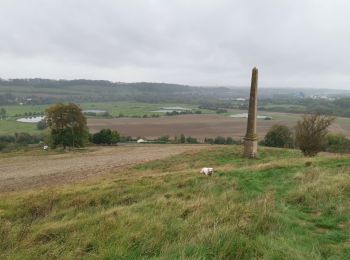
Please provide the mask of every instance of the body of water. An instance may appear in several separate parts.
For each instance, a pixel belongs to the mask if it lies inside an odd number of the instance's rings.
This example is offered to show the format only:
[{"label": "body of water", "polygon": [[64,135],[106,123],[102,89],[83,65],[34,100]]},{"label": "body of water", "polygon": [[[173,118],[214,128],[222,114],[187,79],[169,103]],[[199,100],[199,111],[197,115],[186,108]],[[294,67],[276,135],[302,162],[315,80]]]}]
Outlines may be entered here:
[{"label": "body of water", "polygon": [[46,117],[42,116],[37,116],[39,117],[34,117],[20,118],[16,120],[17,122],[30,123],[37,123],[44,119]]},{"label": "body of water", "polygon": [[192,109],[183,107],[175,106],[173,107],[163,107],[158,110],[152,111],[151,112],[163,113],[167,113],[167,112],[171,113],[172,112],[176,112],[180,113],[182,112],[189,111]]},{"label": "body of water", "polygon": [[[239,113],[241,114],[230,115],[230,117],[237,118],[248,118],[248,113]],[[258,114],[257,119],[272,119],[272,117],[270,116],[263,115],[259,115]]]},{"label": "body of water", "polygon": [[94,109],[89,109],[81,111],[84,113],[96,113],[97,114],[102,113],[106,113],[107,111],[106,110]]}]

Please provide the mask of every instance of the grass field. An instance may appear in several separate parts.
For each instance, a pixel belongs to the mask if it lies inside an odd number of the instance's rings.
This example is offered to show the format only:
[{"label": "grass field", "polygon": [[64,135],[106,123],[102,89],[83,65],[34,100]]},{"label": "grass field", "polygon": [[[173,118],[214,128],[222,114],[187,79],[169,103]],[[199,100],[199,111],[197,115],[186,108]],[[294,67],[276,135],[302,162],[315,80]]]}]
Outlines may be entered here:
[{"label": "grass field", "polygon": [[[82,109],[100,109],[105,110],[113,116],[117,116],[122,113],[125,116],[139,116],[157,114],[163,114],[159,113],[151,112],[161,108],[162,107],[167,107],[178,106],[190,108],[197,109],[196,105],[185,104],[173,103],[156,103],[128,102],[105,102],[101,103],[78,103]],[[26,112],[44,112],[46,108],[51,105],[9,105],[7,106],[0,106],[5,108],[9,116],[22,115]],[[212,111],[208,110],[201,110],[205,113],[212,113]]]},{"label": "grass field", "polygon": [[[179,106],[198,110],[197,109],[197,106],[193,105],[186,104],[182,104],[164,103],[154,104],[138,102],[107,102],[103,103],[83,103],[79,104],[82,109],[98,109],[105,110],[111,115],[115,117],[121,115],[128,117],[136,116],[141,117],[145,115],[150,116],[156,114],[160,115],[164,115],[163,113],[151,112],[157,110],[158,110],[162,107],[166,107]],[[0,120],[0,134],[12,134],[16,132],[38,133],[41,132],[37,130],[35,124],[25,123],[20,123],[15,121],[15,115],[23,115],[30,112],[33,113],[39,113],[44,112],[46,108],[51,105],[10,105],[8,106],[0,106],[6,109],[7,114],[10,118],[7,120]],[[200,110],[204,113],[213,113],[213,111],[202,109]]]},{"label": "grass field", "polygon": [[[249,160],[241,158],[239,146],[213,147],[206,150],[195,151],[139,165],[118,174],[111,174],[84,184],[46,190],[5,194],[0,196],[0,259],[52,259],[56,258],[119,259],[151,258],[156,259],[211,259],[215,258],[226,259],[350,259],[350,253],[350,158],[345,156],[327,155],[304,159],[298,151],[279,149],[261,149],[259,159]],[[198,172],[202,166],[213,166],[217,172],[211,177],[202,176]]]},{"label": "grass field", "polygon": [[24,132],[32,134],[43,132],[43,131],[38,130],[36,124],[29,123],[25,123],[17,122],[16,121],[11,119],[12,120],[0,120],[0,135],[10,134],[14,134],[15,132],[19,133],[20,132]]}]

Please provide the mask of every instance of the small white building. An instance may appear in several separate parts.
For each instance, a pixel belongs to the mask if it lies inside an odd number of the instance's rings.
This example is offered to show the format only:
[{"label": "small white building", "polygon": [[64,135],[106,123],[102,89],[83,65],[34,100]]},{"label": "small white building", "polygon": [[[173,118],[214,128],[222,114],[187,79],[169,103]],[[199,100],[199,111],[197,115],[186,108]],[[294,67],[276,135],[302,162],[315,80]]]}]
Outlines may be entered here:
[{"label": "small white building", "polygon": [[137,143],[147,143],[148,141],[140,138],[140,139],[137,140]]}]

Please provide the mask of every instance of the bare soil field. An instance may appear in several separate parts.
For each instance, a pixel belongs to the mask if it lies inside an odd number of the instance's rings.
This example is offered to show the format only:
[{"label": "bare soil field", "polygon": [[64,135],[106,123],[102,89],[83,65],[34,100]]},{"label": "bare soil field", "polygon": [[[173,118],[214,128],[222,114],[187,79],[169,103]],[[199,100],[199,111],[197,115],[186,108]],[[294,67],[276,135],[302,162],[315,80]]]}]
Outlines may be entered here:
[{"label": "bare soil field", "polygon": [[[230,136],[238,139],[244,136],[246,128],[246,119],[240,118],[231,118],[226,116],[214,115],[182,115],[180,116],[172,116],[156,118],[126,118],[104,119],[89,119],[88,124],[90,131],[95,132],[104,128],[111,128],[119,131],[122,135],[135,137],[156,138],[161,136],[168,135],[171,137],[183,134],[187,136],[192,136],[202,140],[206,137],[226,136]],[[265,120],[258,120],[257,123],[258,136],[263,137],[271,126],[275,124],[281,124],[293,127],[296,123],[296,116],[292,119],[289,114],[287,119]],[[339,123],[335,123],[331,128],[331,131],[344,134],[350,137],[350,126],[345,122],[340,121]],[[283,118],[283,113],[275,113],[279,118]]]},{"label": "bare soil field", "polygon": [[89,148],[83,152],[68,152],[61,154],[37,154],[33,155],[29,152],[18,156],[4,156],[0,157],[0,192],[5,192],[23,190],[72,183],[84,180],[91,177],[114,172],[122,171],[126,168],[143,162],[164,158],[187,151],[198,150],[209,146],[203,145],[148,145],[135,145],[104,147],[97,147]]}]

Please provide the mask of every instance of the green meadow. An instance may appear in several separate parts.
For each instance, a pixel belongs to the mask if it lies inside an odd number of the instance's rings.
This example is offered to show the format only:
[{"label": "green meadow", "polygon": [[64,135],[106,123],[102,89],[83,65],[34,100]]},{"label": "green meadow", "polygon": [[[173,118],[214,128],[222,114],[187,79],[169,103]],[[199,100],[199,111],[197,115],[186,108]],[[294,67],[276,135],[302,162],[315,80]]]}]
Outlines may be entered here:
[{"label": "green meadow", "polygon": [[[189,152],[162,160],[145,163],[83,184],[25,192],[17,192],[0,195],[0,259],[139,259],[327,259],[350,259],[350,157],[339,155],[325,156],[321,155],[314,158],[303,158],[299,152],[294,150],[261,148],[258,160],[242,159],[240,146],[213,147],[197,152]],[[213,177],[200,175],[199,171],[204,165],[216,168]]]},{"label": "green meadow", "polygon": [[[154,103],[132,102],[99,102],[95,103],[78,103],[82,109],[98,109],[105,110],[113,116],[117,116],[122,113],[125,116],[139,116],[157,114],[163,114],[161,113],[156,113],[151,111],[158,110],[163,107],[168,107],[177,106],[184,107],[192,109],[197,109],[198,106],[194,105],[187,104],[171,103]],[[5,108],[9,116],[13,117],[17,114],[18,115],[24,115],[24,113],[34,112],[38,113],[43,112],[51,105],[8,105],[6,106],[0,106]],[[202,110],[207,113],[211,111],[208,110]]]},{"label": "green meadow", "polygon": [[[111,116],[116,117],[121,115],[127,117],[142,117],[145,115],[149,116],[156,115],[164,115],[164,113],[152,112],[158,110],[164,107],[171,107],[178,106],[187,108],[195,110],[199,110],[197,105],[173,103],[158,103],[126,102],[102,102],[100,103],[80,103],[81,109],[95,109],[106,110]],[[5,120],[0,120],[0,134],[12,134],[16,132],[39,133],[40,131],[36,129],[36,124],[28,123],[24,123],[16,122],[16,119],[25,115],[25,113],[41,113],[45,111],[50,105],[9,105],[5,106],[0,106],[6,109],[9,118]],[[199,109],[204,113],[216,113],[209,110],[203,109]]]},{"label": "green meadow", "polygon": [[17,122],[13,119],[5,120],[0,120],[0,135],[14,134],[16,132],[18,133],[23,132],[32,134],[44,132],[39,130],[38,131],[36,124],[34,123],[27,123]]}]

